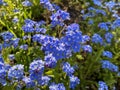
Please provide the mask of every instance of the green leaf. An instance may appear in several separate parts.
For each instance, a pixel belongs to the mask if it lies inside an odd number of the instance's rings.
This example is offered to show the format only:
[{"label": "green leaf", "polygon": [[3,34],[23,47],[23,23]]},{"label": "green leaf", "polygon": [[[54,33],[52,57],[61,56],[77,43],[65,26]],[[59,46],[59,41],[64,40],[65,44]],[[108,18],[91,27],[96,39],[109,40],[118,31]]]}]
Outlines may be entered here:
[{"label": "green leaf", "polygon": [[76,55],[76,56],[79,60],[83,60],[84,58],[83,59],[82,55]]},{"label": "green leaf", "polygon": [[6,86],[1,89],[3,90],[15,90],[13,86]]},{"label": "green leaf", "polygon": [[4,27],[5,25],[5,24],[1,19],[0,22]]},{"label": "green leaf", "polygon": [[54,71],[55,70],[50,70],[46,72],[45,73],[45,74],[50,75],[52,75]]},{"label": "green leaf", "polygon": [[54,78],[56,76],[52,75],[47,75]]},{"label": "green leaf", "polygon": [[17,38],[16,34],[12,31],[14,30],[9,29],[9,30],[15,37],[16,38]]}]

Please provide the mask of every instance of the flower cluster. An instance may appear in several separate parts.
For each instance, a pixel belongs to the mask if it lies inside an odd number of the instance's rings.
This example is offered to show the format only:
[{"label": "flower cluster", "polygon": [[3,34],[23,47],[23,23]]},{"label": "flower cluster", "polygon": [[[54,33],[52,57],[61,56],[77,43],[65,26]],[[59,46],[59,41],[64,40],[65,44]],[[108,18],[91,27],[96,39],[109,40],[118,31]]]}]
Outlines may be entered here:
[{"label": "flower cluster", "polygon": [[22,2],[23,7],[24,6],[28,6],[26,7],[31,6],[32,6],[32,3],[28,0],[26,0]]},{"label": "flower cluster", "polygon": [[99,86],[98,90],[108,90],[108,87],[105,82],[101,81],[98,82]]},{"label": "flower cluster", "polygon": [[4,63],[0,62],[0,82],[4,87],[7,83],[6,82],[6,75],[7,75]]},{"label": "flower cluster", "polygon": [[53,6],[50,2],[49,0],[40,0],[40,3],[43,4],[44,8],[46,8],[50,11],[54,11],[55,10]]},{"label": "flower cluster", "polygon": [[53,83],[49,86],[49,90],[66,90],[64,85],[62,84],[64,83],[60,83],[58,84]]},{"label": "flower cluster", "polygon": [[102,65],[102,68],[107,69],[114,72],[118,72],[119,70],[118,66],[114,65],[114,64],[107,60],[103,60],[101,61]]},{"label": "flower cluster", "polygon": [[0,34],[1,37],[3,38],[4,42],[2,45],[3,48],[4,46],[4,48],[12,46],[17,47],[19,42],[19,38],[14,38],[14,35],[10,32],[6,31],[8,32],[4,32]]},{"label": "flower cluster", "polygon": [[45,33],[46,31],[46,29],[41,27],[43,26],[42,25],[46,24],[45,23],[44,21],[35,22],[35,21],[28,19],[25,20],[25,25],[23,25],[22,30],[26,33],[34,33],[32,32],[41,33]]},{"label": "flower cluster", "polygon": [[15,80],[13,79],[17,80],[21,80],[23,78],[24,74],[24,66],[20,64],[16,65],[10,68],[8,72],[8,78],[11,80]]},{"label": "flower cluster", "polygon": [[70,17],[69,13],[66,12],[62,10],[57,10],[57,12],[52,14],[53,15],[49,18],[53,21],[51,23],[53,28],[54,27],[57,25],[63,26],[65,24],[63,23],[65,20],[69,20],[70,18]]},{"label": "flower cluster", "polygon": [[103,56],[105,56],[109,58],[112,58],[113,56],[111,52],[109,51],[104,51],[103,54]]},{"label": "flower cluster", "polygon": [[[47,90],[47,89],[52,90],[68,90],[66,89],[78,90],[77,85],[82,90],[82,89],[90,86],[87,86],[94,83],[89,80],[92,77],[94,72],[98,74],[102,72],[98,70],[104,69],[110,71],[110,73],[119,74],[119,66],[115,65],[113,59],[118,60],[119,56],[119,52],[115,57],[115,53],[120,50],[116,50],[117,44],[111,43],[116,41],[117,36],[115,30],[119,30],[120,26],[120,19],[119,12],[116,11],[119,9],[120,4],[113,1],[106,2],[103,0],[92,0],[92,4],[96,7],[91,7],[90,2],[86,3],[88,8],[85,10],[81,10],[81,20],[83,20],[83,23],[80,20],[80,24],[74,21],[70,24],[65,22],[71,20],[70,16],[73,16],[69,12],[69,6],[67,12],[67,9],[62,10],[56,3],[52,3],[48,0],[39,0],[40,5],[41,5],[45,8],[47,8],[48,12],[46,10],[41,12],[46,12],[50,14],[50,17],[48,17],[43,20],[36,20],[37,16],[33,17],[35,15],[29,15],[29,19],[26,13],[22,13],[18,17],[20,11],[25,8],[25,12],[31,13],[30,10],[37,6],[36,0],[34,1],[26,0],[21,3],[20,8],[16,8],[11,12],[16,15],[14,18],[9,15],[9,19],[12,19],[12,24],[16,25],[12,27],[13,26],[5,25],[9,22],[5,19],[6,21],[5,23],[0,20],[4,27],[0,28],[1,32],[3,28],[3,32],[0,33],[0,85],[4,86],[13,84],[17,88],[21,89],[26,88],[35,89],[41,88]],[[107,90],[109,88],[105,82],[99,81],[98,84],[98,90]],[[0,0],[0,5],[8,5],[2,0]],[[101,64],[101,69],[96,68],[95,64]],[[107,20],[102,17],[107,17],[107,19],[110,17],[111,14],[112,20]],[[88,69],[93,69],[92,74],[90,74]],[[86,85],[79,85],[83,82]],[[114,48],[108,48],[114,45]],[[17,27],[16,31],[12,30]],[[86,28],[91,30],[87,31],[86,32]],[[83,24],[86,25],[86,27],[83,27]],[[104,80],[98,77],[97,79]],[[20,32],[16,34],[17,30]],[[21,18],[23,14],[23,20]],[[43,21],[48,19],[48,21]],[[3,17],[6,18],[6,16]],[[86,23],[87,20],[87,25]]]}]

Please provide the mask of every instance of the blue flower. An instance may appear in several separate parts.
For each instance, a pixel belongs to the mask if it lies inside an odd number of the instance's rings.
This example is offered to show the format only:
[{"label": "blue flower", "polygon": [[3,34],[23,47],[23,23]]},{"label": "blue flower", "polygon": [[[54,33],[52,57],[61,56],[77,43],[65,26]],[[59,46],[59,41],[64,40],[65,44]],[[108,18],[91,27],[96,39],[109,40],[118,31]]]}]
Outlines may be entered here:
[{"label": "blue flower", "polygon": [[96,14],[101,14],[105,16],[106,16],[106,12],[104,10],[96,9]]},{"label": "blue flower", "polygon": [[4,86],[8,85],[7,84],[7,83],[5,79],[0,78],[0,83]]},{"label": "blue flower", "polygon": [[99,81],[98,83],[99,85],[98,90],[108,90],[108,87],[106,83],[102,81]]},{"label": "blue flower", "polygon": [[7,85],[6,78],[5,80],[6,76],[6,72],[5,69],[1,69],[3,70],[0,70],[0,82],[3,86]]},{"label": "blue flower", "polygon": [[89,12],[85,14],[81,17],[85,20],[89,17],[91,18],[96,16],[97,15],[93,12]]},{"label": "blue flower", "polygon": [[44,62],[41,60],[34,60],[30,65],[29,67],[30,71],[29,69],[30,75],[30,79],[33,80],[39,81],[41,79],[44,69]]},{"label": "blue flower", "polygon": [[7,31],[8,32],[5,32],[1,33],[1,35],[4,41],[9,42],[14,36],[12,33]]},{"label": "blue flower", "polygon": [[15,59],[15,58],[14,54],[10,54],[8,57],[10,61],[11,59],[11,61]]},{"label": "blue flower", "polygon": [[116,18],[120,18],[118,14],[115,12],[114,12],[112,16],[112,17]]},{"label": "blue flower", "polygon": [[49,0],[40,0],[40,3],[43,4],[49,2]]},{"label": "blue flower", "polygon": [[29,35],[25,35],[24,37],[23,35],[23,40],[31,39],[31,36]]},{"label": "blue flower", "polygon": [[34,32],[35,28],[34,28],[37,22],[34,21],[29,19],[27,19],[23,22],[25,22],[25,25],[22,26],[22,30],[26,33],[29,33]]},{"label": "blue flower", "polygon": [[49,90],[66,90],[64,84],[62,83],[57,84],[53,83],[49,86]]},{"label": "blue flower", "polygon": [[109,43],[111,43],[112,37],[113,39],[113,34],[109,32],[105,34],[105,40]]},{"label": "blue flower", "polygon": [[49,86],[49,90],[58,90],[58,88],[57,84],[53,83]]},{"label": "blue flower", "polygon": [[103,51],[103,56],[105,56],[109,58],[112,58],[113,57],[112,52],[108,51]]},{"label": "blue flower", "polygon": [[45,51],[51,53],[52,53],[53,57],[55,57],[56,60],[59,60],[64,58],[65,56],[65,49],[66,51],[64,44],[63,44],[58,41],[59,42],[50,43],[52,44],[47,44],[47,46],[45,47],[47,47]]},{"label": "blue flower", "polygon": [[5,64],[5,70],[8,71],[11,67],[9,64]]},{"label": "blue flower", "polygon": [[48,85],[49,81],[51,80],[50,77],[46,76],[42,76],[41,80],[37,82],[42,86],[47,85]]},{"label": "blue flower", "polygon": [[109,29],[106,23],[102,22],[104,23],[99,23],[98,26],[99,28],[105,30],[106,31],[110,30]]},{"label": "blue flower", "polygon": [[4,67],[4,63],[2,62],[0,62],[0,69],[3,69]]},{"label": "blue flower", "polygon": [[69,12],[68,14],[67,12],[62,10],[58,10],[57,12],[52,14],[52,16],[50,16],[51,21],[52,20],[51,24],[53,28],[54,26],[58,25],[63,26],[65,24],[63,23],[65,20],[69,20],[70,18]]},{"label": "blue flower", "polygon": [[63,83],[59,83],[58,86],[58,90],[66,90],[64,84]]},{"label": "blue flower", "polygon": [[88,23],[89,25],[93,25],[94,21],[93,20],[89,20]]},{"label": "blue flower", "polygon": [[109,8],[109,11],[113,11],[112,10],[116,4],[114,1],[108,1],[110,2],[105,2],[105,6]]},{"label": "blue flower", "polygon": [[56,52],[53,52],[53,56],[57,59],[55,60],[59,60],[63,59],[63,56],[64,52],[62,51],[57,50]]},{"label": "blue flower", "polygon": [[25,21],[25,25],[29,25],[33,27],[34,26],[37,24],[36,22],[30,19],[25,19],[24,23]]},{"label": "blue flower", "polygon": [[82,35],[82,44],[87,43],[85,42],[90,41],[90,36],[86,35]]},{"label": "blue flower", "polygon": [[3,63],[4,63],[4,60],[1,53],[0,56],[0,62]]},{"label": "blue flower", "polygon": [[114,72],[118,72],[118,68],[119,70],[118,66],[114,65],[114,64],[107,60],[103,60],[101,61],[102,65],[102,68],[107,69]]},{"label": "blue flower", "polygon": [[56,46],[57,46],[56,49],[60,51],[65,51],[66,50],[65,45],[65,43],[60,40],[57,42],[55,43],[57,43]]},{"label": "blue flower", "polygon": [[95,5],[100,6],[102,6],[102,0],[91,0],[93,1]]},{"label": "blue flower", "polygon": [[24,65],[19,64],[17,65],[16,65],[10,68],[8,72],[8,78],[11,80],[15,80],[13,79],[20,80],[23,78],[24,74]]},{"label": "blue flower", "polygon": [[45,34],[46,33],[46,29],[44,28],[37,28],[35,29],[37,33],[41,33]]},{"label": "blue flower", "polygon": [[79,24],[75,23],[72,24],[70,24],[67,28],[66,27],[67,31],[73,31],[71,30],[75,31],[79,31],[80,29]]},{"label": "blue flower", "polygon": [[54,4],[52,4],[52,5],[56,11],[61,9],[60,8],[58,5]]},{"label": "blue flower", "polygon": [[83,14],[85,13],[85,10],[81,10],[80,13]]},{"label": "blue flower", "polygon": [[33,30],[35,30],[31,24],[27,24],[23,26],[22,25],[22,30],[26,33],[30,33],[35,31]]},{"label": "blue flower", "polygon": [[111,27],[113,29],[119,28],[120,26],[120,19],[118,19],[120,18],[116,19],[113,23]]},{"label": "blue flower", "polygon": [[50,11],[54,11],[55,10],[53,6],[50,2],[46,2],[45,4],[44,2],[44,8],[46,8]]},{"label": "blue flower", "polygon": [[2,44],[0,44],[0,52],[1,52],[3,48]]},{"label": "blue flower", "polygon": [[20,38],[14,38],[12,41],[12,46],[13,44],[14,48],[17,48],[20,40]]},{"label": "blue flower", "polygon": [[80,42],[82,42],[82,35],[81,31],[78,30],[80,29],[78,24],[74,23],[70,25],[66,28],[67,31],[65,36],[60,39],[65,45],[65,46],[67,49],[65,50],[68,50],[68,48],[72,50],[71,51],[75,52],[73,53],[79,52],[81,47]]},{"label": "blue flower", "polygon": [[55,10],[53,6],[50,2],[49,0],[40,0],[40,3],[43,4],[44,8],[46,8],[50,11],[54,11]]},{"label": "blue flower", "polygon": [[23,77],[22,81],[25,83],[27,89],[28,88],[33,88],[35,86],[35,82],[28,77]]},{"label": "blue flower", "polygon": [[4,6],[8,6],[8,3],[7,2],[3,2],[2,6],[3,5]]},{"label": "blue flower", "polygon": [[57,60],[56,61],[55,56],[54,58],[52,54],[47,54],[49,55],[46,55],[44,59],[45,61],[45,65],[48,67],[52,68],[56,66]]},{"label": "blue flower", "polygon": [[92,47],[89,45],[84,45],[83,44],[82,49],[86,52],[92,53]]},{"label": "blue flower", "polygon": [[73,76],[68,77],[70,78],[70,87],[71,89],[75,89],[75,88],[79,83],[80,85],[80,79],[79,81],[78,77],[76,77],[72,75]]},{"label": "blue flower", "polygon": [[14,23],[16,23],[20,20],[16,17],[12,19],[13,24]]},{"label": "blue flower", "polygon": [[6,78],[5,80],[7,73],[6,72],[4,63],[0,62],[0,84],[4,85],[3,86],[7,85]]},{"label": "blue flower", "polygon": [[[42,39],[44,39],[46,37],[40,34],[35,34],[35,35],[33,35],[32,40],[33,42],[39,42],[39,43],[44,44],[42,43]],[[43,38],[41,39],[41,38]],[[44,42],[44,43],[46,43]]]},{"label": "blue flower", "polygon": [[32,3],[28,0],[26,0],[22,2],[22,5],[25,6],[32,6]]},{"label": "blue flower", "polygon": [[97,10],[93,7],[88,7],[88,11],[94,11]]},{"label": "blue flower", "polygon": [[92,37],[92,42],[97,44],[100,43],[100,45],[103,45],[103,41],[102,37],[98,34],[95,33]]},{"label": "blue flower", "polygon": [[63,26],[64,26],[64,23],[61,21],[55,21],[55,20],[51,22],[51,27],[54,27],[58,25]]},{"label": "blue flower", "polygon": [[15,13],[21,12],[20,11],[20,10],[16,8],[12,11]]},{"label": "blue flower", "polygon": [[43,20],[40,21],[35,24],[36,27],[41,27],[41,26],[46,24],[47,23]]},{"label": "blue flower", "polygon": [[71,45],[73,42],[73,37],[71,35],[67,35],[61,38],[61,40],[67,45]]},{"label": "blue flower", "polygon": [[55,43],[51,42],[52,43],[49,43],[42,47],[42,51],[43,49],[45,52],[54,53],[52,52],[57,52],[58,50],[57,51]]},{"label": "blue flower", "polygon": [[69,45],[73,44],[74,43],[78,43],[82,42],[82,33],[78,31],[74,32],[76,31],[69,31],[65,33],[68,34],[61,39],[65,42],[63,43],[65,43]]},{"label": "blue flower", "polygon": [[[41,50],[45,51],[45,54],[49,54],[52,53],[53,57],[55,57],[56,60],[60,60],[60,59],[64,58],[65,54],[65,45],[63,41],[61,40],[55,39],[57,38],[49,37],[45,37],[41,39],[40,43],[43,43],[42,44]],[[41,42],[41,41],[42,41],[43,42]]]},{"label": "blue flower", "polygon": [[20,49],[27,50],[28,49],[28,45],[26,44],[23,45],[22,46],[21,44]]},{"label": "blue flower", "polygon": [[0,5],[3,5],[4,3],[4,1],[2,0],[0,0]]},{"label": "blue flower", "polygon": [[80,43],[75,42],[75,44],[74,42],[71,46],[72,51],[75,53],[79,52],[81,48],[81,47]]},{"label": "blue flower", "polygon": [[3,46],[5,48],[9,47],[13,44],[12,43],[11,41],[5,42],[7,41],[4,41]]},{"label": "blue flower", "polygon": [[75,71],[73,67],[72,68],[68,62],[64,62],[66,63],[63,63],[62,68],[65,73],[69,76],[71,76],[74,72]]}]

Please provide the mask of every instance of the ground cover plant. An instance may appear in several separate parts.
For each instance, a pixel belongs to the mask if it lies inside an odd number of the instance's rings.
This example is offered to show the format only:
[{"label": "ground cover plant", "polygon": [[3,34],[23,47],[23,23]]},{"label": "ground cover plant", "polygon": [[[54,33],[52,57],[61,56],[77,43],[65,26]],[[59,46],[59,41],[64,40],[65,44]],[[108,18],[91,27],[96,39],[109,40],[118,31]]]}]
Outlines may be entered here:
[{"label": "ground cover plant", "polygon": [[120,90],[120,36],[120,0],[0,0],[0,90]]}]

